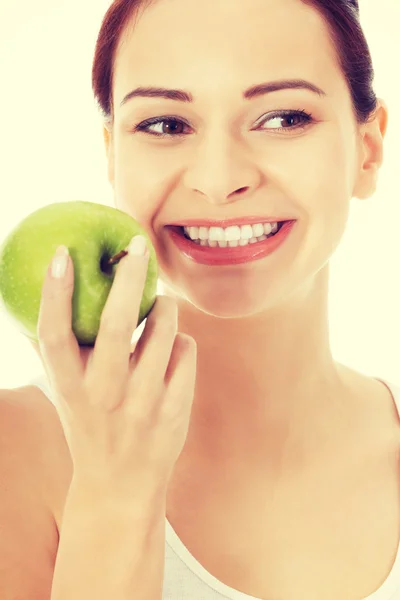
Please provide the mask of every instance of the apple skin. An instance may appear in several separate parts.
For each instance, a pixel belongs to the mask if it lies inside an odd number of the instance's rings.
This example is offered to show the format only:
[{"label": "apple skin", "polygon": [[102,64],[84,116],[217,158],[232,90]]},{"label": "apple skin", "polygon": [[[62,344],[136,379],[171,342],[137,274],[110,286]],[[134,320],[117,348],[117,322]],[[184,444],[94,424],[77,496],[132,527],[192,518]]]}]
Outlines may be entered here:
[{"label": "apple skin", "polygon": [[136,220],[126,213],[118,209],[87,201],[69,201],[47,205],[30,214],[12,230],[0,247],[0,298],[7,315],[21,332],[31,340],[38,342],[37,327],[43,286],[48,267],[58,246],[62,244],[67,246],[74,265],[74,289],[72,301],[72,329],[80,346],[93,346],[99,330],[101,315],[113,282],[118,263],[108,267],[109,274],[100,268],[102,263],[127,247],[132,237],[139,234],[145,236],[150,252],[147,275],[143,292],[137,326],[146,318],[156,301],[157,293],[158,265],[155,250],[147,233]]}]

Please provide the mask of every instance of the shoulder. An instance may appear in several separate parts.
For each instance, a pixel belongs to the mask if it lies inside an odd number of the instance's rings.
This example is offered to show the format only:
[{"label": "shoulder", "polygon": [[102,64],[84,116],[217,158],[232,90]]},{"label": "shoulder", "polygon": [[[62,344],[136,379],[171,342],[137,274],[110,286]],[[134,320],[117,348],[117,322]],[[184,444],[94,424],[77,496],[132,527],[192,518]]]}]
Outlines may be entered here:
[{"label": "shoulder", "polygon": [[21,388],[0,390],[0,483],[1,487],[0,508],[0,598],[50,598],[60,533],[56,515],[60,513],[60,503],[68,474],[68,462],[61,424],[49,399],[35,386],[26,386]]},{"label": "shoulder", "polygon": [[68,447],[57,410],[46,395],[37,386],[31,385],[11,389],[0,389],[0,454],[5,460],[9,468],[19,474],[25,485],[30,483],[51,511],[59,528],[63,506],[72,475],[72,463]]}]

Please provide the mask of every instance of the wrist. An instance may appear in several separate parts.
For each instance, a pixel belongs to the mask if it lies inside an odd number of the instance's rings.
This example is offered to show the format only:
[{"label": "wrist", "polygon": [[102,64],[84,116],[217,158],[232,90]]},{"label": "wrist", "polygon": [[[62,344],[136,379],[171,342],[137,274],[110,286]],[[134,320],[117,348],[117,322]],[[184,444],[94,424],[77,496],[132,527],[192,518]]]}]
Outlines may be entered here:
[{"label": "wrist", "polygon": [[73,476],[69,489],[67,498],[67,502],[84,511],[88,509],[92,513],[102,513],[106,512],[136,515],[141,518],[146,514],[150,513],[153,514],[166,513],[166,508],[167,486],[163,484],[149,486],[137,485],[134,489],[123,482],[114,483],[89,479],[83,479]]}]

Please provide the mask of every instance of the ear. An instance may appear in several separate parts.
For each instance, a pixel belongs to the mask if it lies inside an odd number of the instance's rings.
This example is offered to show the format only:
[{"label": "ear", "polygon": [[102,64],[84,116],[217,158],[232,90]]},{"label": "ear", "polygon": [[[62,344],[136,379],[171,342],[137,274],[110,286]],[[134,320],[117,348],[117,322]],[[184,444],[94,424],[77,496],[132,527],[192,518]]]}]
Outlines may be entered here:
[{"label": "ear", "polygon": [[108,164],[108,179],[112,187],[114,188],[114,157],[113,136],[113,132],[112,125],[108,123],[103,123],[103,134]]},{"label": "ear", "polygon": [[386,103],[382,99],[378,99],[378,104],[373,118],[367,123],[361,125],[359,131],[360,159],[359,170],[356,178],[353,192],[353,196],[362,199],[366,199],[370,197],[375,193],[377,186],[379,170],[383,162],[383,139],[387,131],[388,119],[388,111]]}]

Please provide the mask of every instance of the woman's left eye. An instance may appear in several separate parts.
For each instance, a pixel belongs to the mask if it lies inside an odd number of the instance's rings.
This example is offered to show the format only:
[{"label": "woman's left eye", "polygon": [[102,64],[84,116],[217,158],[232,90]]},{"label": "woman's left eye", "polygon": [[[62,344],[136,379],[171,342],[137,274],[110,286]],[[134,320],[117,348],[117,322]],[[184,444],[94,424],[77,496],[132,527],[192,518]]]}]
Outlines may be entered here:
[{"label": "woman's left eye", "polygon": [[[133,128],[132,132],[142,132],[159,137],[176,137],[186,135],[182,130],[185,126],[190,127],[186,122],[174,117],[158,117],[145,120],[138,124]],[[294,111],[281,111],[273,113],[261,122],[262,125],[268,122],[281,119],[288,122],[295,122],[295,126],[271,128],[266,128],[276,131],[292,130],[304,129],[307,124],[313,121],[312,115],[303,110],[296,110]],[[152,126],[156,126],[162,131],[149,130]],[[295,121],[300,120],[300,126],[297,122]],[[265,129],[263,126],[261,129]]]},{"label": "woman's left eye", "polygon": [[296,110],[294,111],[281,111],[274,113],[266,119],[261,122],[263,124],[269,122],[267,121],[281,120],[289,122],[300,120],[300,124],[296,124],[290,127],[283,127],[271,128],[279,131],[297,129],[304,129],[306,125],[313,121],[312,113],[308,113],[304,110]]}]

